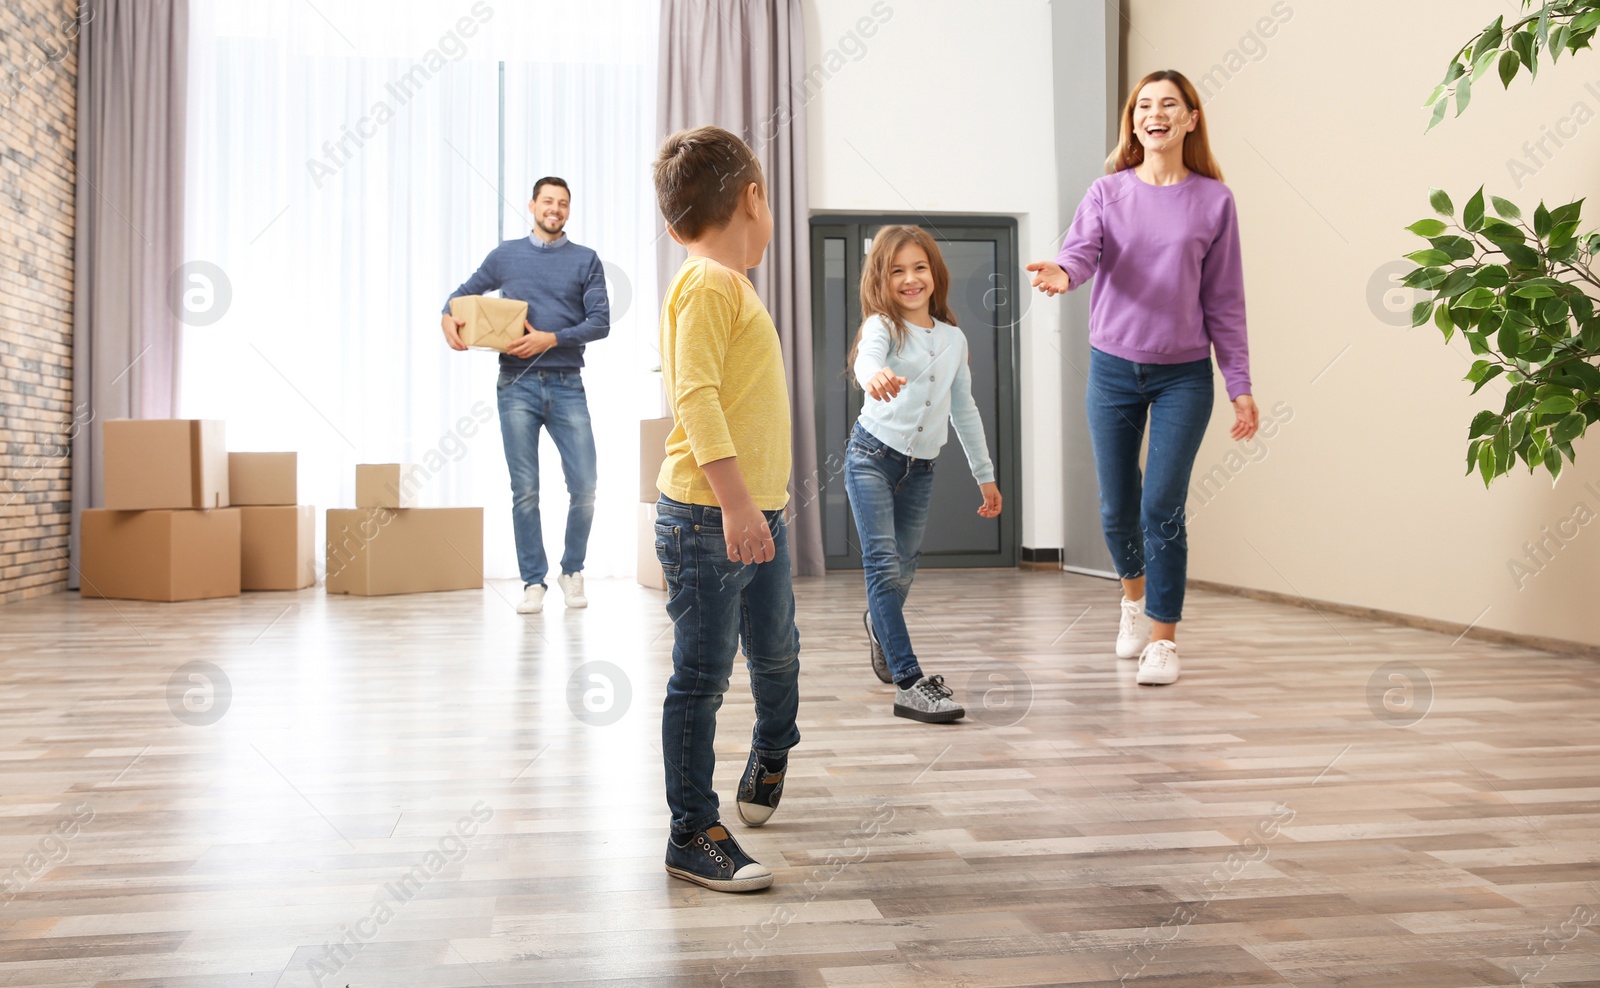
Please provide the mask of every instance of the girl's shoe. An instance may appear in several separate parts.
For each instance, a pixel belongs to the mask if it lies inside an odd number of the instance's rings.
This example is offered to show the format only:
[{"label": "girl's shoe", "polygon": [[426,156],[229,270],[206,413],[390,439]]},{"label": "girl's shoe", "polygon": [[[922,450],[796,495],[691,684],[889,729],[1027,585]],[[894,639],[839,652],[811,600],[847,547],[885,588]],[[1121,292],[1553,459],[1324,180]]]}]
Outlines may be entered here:
[{"label": "girl's shoe", "polygon": [[1179,677],[1180,667],[1177,645],[1173,642],[1166,640],[1155,640],[1147,643],[1140,656],[1136,679],[1139,685],[1168,685],[1176,682]]},{"label": "girl's shoe", "polygon": [[666,871],[671,875],[716,891],[731,892],[753,891],[769,887],[774,881],[773,872],[747,855],[722,824],[719,822],[693,835],[682,846],[669,837],[666,853]]},{"label": "girl's shoe", "polygon": [[953,691],[944,685],[944,678],[940,676],[923,676],[909,688],[897,690],[893,709],[894,715],[928,723],[944,723],[956,721],[965,716],[964,708],[953,701]]},{"label": "girl's shoe", "polygon": [[869,640],[869,647],[872,666],[875,673],[880,680],[885,683],[893,683],[894,681],[889,669],[885,653],[871,626],[870,611],[864,611],[863,620]]},{"label": "girl's shoe", "polygon": [[761,765],[757,752],[752,749],[746,768],[737,791],[736,806],[739,817],[747,826],[760,827],[767,822],[775,811],[781,798],[786,769],[773,772]]},{"label": "girl's shoe", "polygon": [[1121,602],[1121,614],[1116,644],[1116,653],[1119,658],[1130,659],[1140,656],[1142,651],[1149,642],[1153,623],[1144,614],[1144,604],[1145,600],[1142,596],[1138,601],[1131,601],[1124,597]]}]

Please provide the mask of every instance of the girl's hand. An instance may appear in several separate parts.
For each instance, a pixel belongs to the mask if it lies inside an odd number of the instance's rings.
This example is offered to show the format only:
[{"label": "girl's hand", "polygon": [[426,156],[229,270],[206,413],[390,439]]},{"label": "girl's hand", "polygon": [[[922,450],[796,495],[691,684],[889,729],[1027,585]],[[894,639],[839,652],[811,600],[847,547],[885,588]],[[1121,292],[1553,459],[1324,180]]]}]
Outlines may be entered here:
[{"label": "girl's hand", "polygon": [[897,396],[899,392],[907,383],[907,378],[896,376],[890,368],[885,367],[878,372],[868,381],[865,389],[868,395],[877,400],[887,401]]},{"label": "girl's hand", "polygon": [[1230,435],[1233,440],[1238,441],[1250,439],[1257,433],[1259,422],[1259,411],[1250,394],[1243,394],[1234,399],[1233,404],[1237,418],[1231,429]]},{"label": "girl's hand", "polygon": [[1069,275],[1060,266],[1052,261],[1030,263],[1025,270],[1034,272],[1031,285],[1051,297],[1068,291],[1071,287]]},{"label": "girl's hand", "polygon": [[994,518],[1000,515],[1002,507],[1002,496],[996,483],[992,482],[980,484],[980,491],[983,496],[983,503],[977,510],[977,514],[985,518]]}]

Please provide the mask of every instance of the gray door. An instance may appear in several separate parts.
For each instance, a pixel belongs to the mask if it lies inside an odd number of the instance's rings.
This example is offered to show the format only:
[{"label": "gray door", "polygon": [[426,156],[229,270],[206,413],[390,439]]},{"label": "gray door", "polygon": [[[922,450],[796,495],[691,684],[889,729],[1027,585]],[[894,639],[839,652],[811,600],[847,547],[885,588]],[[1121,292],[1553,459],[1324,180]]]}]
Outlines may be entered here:
[{"label": "gray door", "polygon": [[859,284],[863,259],[876,231],[891,222],[923,225],[936,238],[951,274],[950,305],[969,343],[974,398],[980,413],[1005,504],[1000,519],[982,519],[975,512],[982,500],[953,427],[938,461],[921,566],[926,567],[1009,567],[1017,564],[1020,498],[1015,277],[1016,270],[1016,222],[1005,218],[879,217],[816,217],[812,227],[816,407],[821,481],[813,495],[821,498],[825,552],[829,569],[860,568],[859,544],[845,491],[842,470],[845,444],[865,396],[849,382],[844,363],[860,325]]}]

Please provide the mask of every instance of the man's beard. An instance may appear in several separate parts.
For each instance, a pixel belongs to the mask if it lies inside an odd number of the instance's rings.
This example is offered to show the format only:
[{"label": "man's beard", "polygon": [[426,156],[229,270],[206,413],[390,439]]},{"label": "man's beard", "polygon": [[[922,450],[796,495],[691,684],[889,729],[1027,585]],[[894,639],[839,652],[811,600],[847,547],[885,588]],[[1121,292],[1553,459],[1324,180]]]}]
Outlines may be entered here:
[{"label": "man's beard", "polygon": [[543,221],[536,218],[535,225],[540,231],[553,238],[559,236],[564,228],[564,223],[560,226],[553,228],[546,225]]}]

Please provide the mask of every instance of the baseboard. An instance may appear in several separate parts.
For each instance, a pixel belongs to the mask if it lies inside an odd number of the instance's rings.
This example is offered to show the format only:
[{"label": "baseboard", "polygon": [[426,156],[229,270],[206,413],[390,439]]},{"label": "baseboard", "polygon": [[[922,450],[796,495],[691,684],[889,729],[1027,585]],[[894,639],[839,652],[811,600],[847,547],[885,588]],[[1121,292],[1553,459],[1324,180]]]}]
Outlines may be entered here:
[{"label": "baseboard", "polygon": [[1021,550],[1021,561],[1025,563],[1034,563],[1059,565],[1061,561],[1062,550],[1058,548],[1031,548],[1024,546]]},{"label": "baseboard", "polygon": [[1490,643],[1523,647],[1560,654],[1600,659],[1600,646],[1565,640],[1473,627],[1463,631],[1458,623],[1366,607],[1305,598],[1297,595],[1240,587],[1203,580],[1189,579],[1186,585],[1192,589],[1214,592],[1392,624]]}]

